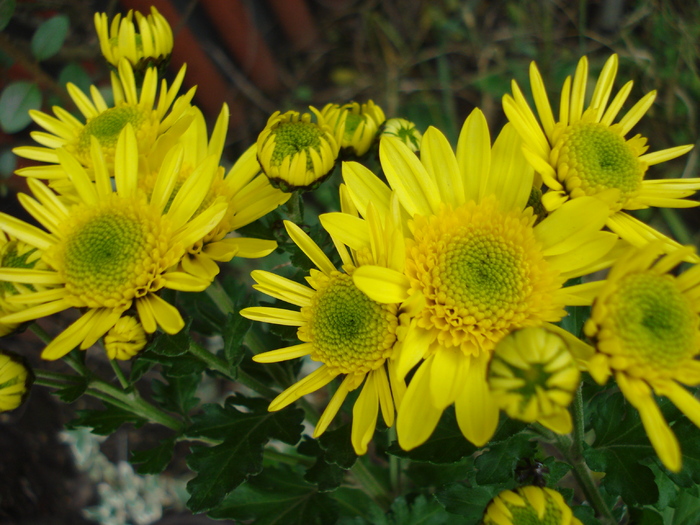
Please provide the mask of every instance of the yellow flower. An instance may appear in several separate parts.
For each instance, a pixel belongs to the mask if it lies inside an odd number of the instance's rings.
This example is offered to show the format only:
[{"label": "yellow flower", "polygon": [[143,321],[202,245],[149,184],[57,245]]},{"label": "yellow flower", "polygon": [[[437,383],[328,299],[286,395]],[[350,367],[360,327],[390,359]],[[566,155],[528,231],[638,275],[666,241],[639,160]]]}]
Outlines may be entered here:
[{"label": "yellow flower", "polygon": [[313,107],[309,107],[316,117],[316,122],[312,122],[311,114],[289,111],[285,113],[275,112],[269,119],[266,126],[257,138],[257,157],[263,171],[275,186],[286,192],[290,192],[299,189],[303,190],[316,188],[331,172],[338,156],[342,134],[342,128],[334,130],[326,124],[324,117]]},{"label": "yellow flower", "polygon": [[585,334],[594,341],[597,351],[588,363],[588,371],[598,383],[604,384],[612,373],[624,396],[639,412],[646,432],[661,461],[670,471],[679,471],[681,467],[681,455],[678,441],[657,406],[653,394],[667,397],[694,423],[700,427],[700,403],[683,385],[694,387],[700,384],[700,362],[697,358],[700,351],[700,264],[677,276],[667,273],[693,251],[689,246],[660,258],[663,248],[660,243],[653,243],[643,248],[633,251],[618,261],[610,271],[605,284],[595,301],[590,318],[585,325]]},{"label": "yellow flower", "polygon": [[[343,236],[352,238],[349,252],[344,241],[332,236],[343,262],[343,271],[339,271],[317,245],[296,224],[285,222],[286,229],[294,241],[317,266],[306,279],[311,287],[303,285],[268,272],[256,270],[251,275],[257,281],[256,289],[275,298],[301,307],[301,311],[263,307],[253,307],[242,310],[240,315],[253,320],[299,327],[297,334],[302,344],[256,355],[253,360],[265,363],[278,362],[308,355],[315,361],[322,363],[316,370],[283,392],[271,403],[269,410],[279,410],[305,395],[323,387],[339,376],[345,376],[315,427],[314,437],[320,436],[338,412],[348,393],[363,385],[361,392],[354,405],[351,438],[356,454],[364,454],[374,433],[379,408],[387,427],[394,423],[394,406],[399,403],[405,385],[396,376],[393,364],[389,359],[393,354],[399,320],[397,304],[381,304],[369,298],[354,285],[352,275],[363,264],[385,264],[400,269],[404,262],[403,256],[395,257],[390,247],[401,245],[403,240],[398,226],[389,221],[385,222],[370,211],[369,222],[348,214],[353,222],[353,230]],[[323,226],[336,224],[336,213],[321,217]]]},{"label": "yellow flower", "polygon": [[201,239],[219,223],[228,205],[219,199],[193,217],[209,191],[214,170],[200,170],[188,178],[170,203],[182,158],[182,151],[176,147],[163,163],[153,192],[148,198],[138,189],[139,159],[136,135],[128,123],[117,140],[114,164],[114,181],[97,140],[92,140],[91,157],[95,179],[94,183],[78,161],[63,149],[55,151],[79,197],[79,204],[68,207],[40,181],[30,178],[28,182],[34,196],[20,195],[21,203],[48,232],[0,212],[0,229],[42,252],[42,259],[49,268],[45,270],[0,268],[0,281],[52,285],[49,290],[17,295],[27,308],[0,318],[1,323],[15,323],[33,320],[74,307],[84,309],[82,316],[47,345],[42,354],[45,359],[58,359],[77,346],[86,349],[115,325],[124,312],[135,307],[145,332],[152,333],[159,325],[166,333],[177,333],[185,324],[176,308],[158,296],[158,291],[164,288],[186,291],[203,291],[211,281],[176,269],[187,247]]},{"label": "yellow flower", "polygon": [[[151,66],[159,67],[167,64],[174,44],[172,31],[166,19],[159,13],[155,7],[151,6],[151,14],[146,16],[137,11],[134,13],[131,9],[123,19],[121,13],[117,14],[110,25],[106,13],[95,13],[94,22],[102,53],[110,64],[117,68],[122,58],[126,58],[134,69],[141,70]],[[136,19],[134,24],[134,14]]]},{"label": "yellow flower", "polygon": [[[48,268],[41,258],[42,254],[40,250],[0,231],[0,268],[21,268],[43,270]],[[9,282],[0,280],[0,317],[20,310],[25,308],[16,296],[41,290],[46,290],[46,286],[39,283],[21,283]],[[0,337],[10,334],[17,329],[20,323],[8,323],[0,322]]]},{"label": "yellow flower", "polygon": [[[207,140],[207,126],[201,111],[194,106],[190,111],[192,118],[191,124],[178,141],[182,154],[182,161],[172,199],[188,178],[198,171],[214,170],[211,187],[195,216],[217,199],[223,199],[228,205],[225,215],[217,225],[205,236],[187,248],[187,252],[181,263],[182,270],[205,279],[212,280],[219,272],[218,262],[229,262],[234,256],[250,258],[264,257],[276,249],[276,241],[239,237],[226,237],[232,232],[260,218],[288,200],[291,195],[273,187],[262,173],[255,157],[255,145],[248,149],[227,173],[219,164],[225,141],[229,119],[228,106],[224,104],[215,125],[211,138]],[[153,190],[164,159],[171,153],[172,144],[166,143],[155,147],[149,159],[148,175],[139,179],[139,185],[149,196]]]},{"label": "yellow flower", "polygon": [[526,486],[511,490],[502,491],[490,502],[484,514],[483,525],[582,525],[580,520],[574,517],[572,512],[559,492],[550,489],[533,486]]},{"label": "yellow flower", "polygon": [[31,137],[43,147],[25,146],[14,148],[13,152],[18,156],[51,164],[42,166],[24,168],[17,171],[17,175],[52,180],[65,180],[68,176],[61,167],[57,149],[62,148],[76,157],[83,166],[92,168],[91,145],[93,137],[100,143],[107,165],[113,164],[117,140],[126,125],[130,124],[136,134],[139,146],[139,155],[147,157],[157,142],[173,143],[189,124],[188,111],[194,92],[194,87],[185,95],[177,97],[185,72],[184,65],[170,87],[163,81],[158,97],[158,76],[154,68],[147,69],[141,88],[137,87],[132,67],[125,58],[119,65],[118,75],[112,71],[112,86],[114,94],[114,107],[109,107],[96,87],[91,85],[89,97],[73,84],[67,84],[68,92],[85,118],[84,124],[64,109],[57,106],[53,107],[54,117],[40,111],[30,110],[30,117],[47,132],[32,132]]},{"label": "yellow flower", "polygon": [[367,153],[377,136],[380,127],[386,119],[382,109],[370,100],[364,104],[353,102],[340,106],[336,104],[328,104],[322,109],[321,113],[329,126],[335,130],[341,130],[340,149],[349,150],[359,157]]},{"label": "yellow flower", "polygon": [[[608,215],[608,205],[590,196],[569,202],[536,225],[532,208],[526,206],[532,188],[533,170],[522,156],[519,137],[511,125],[506,126],[491,149],[490,133],[483,114],[475,109],[463,125],[455,156],[445,136],[432,126],[422,139],[420,160],[402,141],[389,136],[380,140],[380,157],[384,174],[401,202],[407,253],[405,273],[370,265],[359,267],[353,275],[358,287],[378,302],[404,302],[414,316],[403,339],[398,358],[399,376],[404,377],[415,365],[419,365],[397,413],[397,432],[400,446],[409,450],[428,440],[445,408],[454,403],[459,427],[467,439],[479,446],[485,444],[496,429],[499,408],[487,386],[486,369],[495,344],[514,329],[559,321],[565,314],[564,306],[590,304],[598,284],[594,283],[563,288],[564,281],[612,264],[607,255],[617,242],[617,235],[600,231]],[[388,213],[389,188],[372,173],[357,163],[344,163],[343,175],[354,202],[364,217],[370,201],[383,214]]]},{"label": "yellow flower", "polygon": [[119,319],[111,329],[104,335],[104,346],[109,359],[127,360],[133,357],[144,348],[147,342],[146,334],[140,322],[136,318],[126,315]]},{"label": "yellow flower", "polygon": [[407,120],[402,118],[391,118],[386,121],[381,136],[392,136],[397,138],[406,144],[411,150],[415,152],[419,151],[422,138],[422,134],[418,130],[413,122]]},{"label": "yellow flower", "polygon": [[572,401],[580,379],[578,367],[568,345],[573,338],[574,344],[583,345],[572,336],[566,337],[563,330],[555,332],[543,327],[531,327],[514,331],[502,339],[496,346],[489,366],[488,383],[492,394],[496,397],[500,407],[505,410],[509,417],[530,423],[537,422],[559,434],[569,433],[572,429],[572,420],[567,407]]},{"label": "yellow flower", "polygon": [[626,83],[609,104],[618,65],[618,55],[612,55],[606,63],[595,86],[589,105],[584,110],[588,72],[588,62],[586,56],[580,60],[572,83],[571,77],[567,77],[562,90],[558,121],[554,117],[541,75],[533,61],[530,68],[530,82],[539,119],[534,114],[516,83],[513,81],[513,96],[506,95],[503,100],[504,111],[523,139],[527,159],[542,177],[549,190],[543,197],[543,204],[548,211],[555,210],[568,200],[586,196],[594,196],[611,204],[611,213],[605,225],[635,246],[641,246],[652,240],[661,239],[671,246],[677,243],[623,211],[646,208],[650,206],[669,207],[692,207],[700,203],[683,199],[700,189],[700,178],[689,179],[643,180],[648,167],[683,155],[692,149],[692,145],[681,146],[646,154],[646,138],[637,135],[627,140],[626,136],[652,105],[657,92],[652,91],[639,100],[618,122],[614,122],[632,88],[633,81]]},{"label": "yellow flower", "polygon": [[16,409],[23,403],[34,380],[34,376],[32,372],[21,357],[13,353],[0,349],[0,412],[4,412]]}]

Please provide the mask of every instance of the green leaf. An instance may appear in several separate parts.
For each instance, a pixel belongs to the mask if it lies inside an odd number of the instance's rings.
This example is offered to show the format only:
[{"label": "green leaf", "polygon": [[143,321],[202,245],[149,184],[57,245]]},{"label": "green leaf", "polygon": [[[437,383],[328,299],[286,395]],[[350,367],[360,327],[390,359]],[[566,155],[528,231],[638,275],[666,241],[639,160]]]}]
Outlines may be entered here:
[{"label": "green leaf", "polygon": [[681,491],[677,499],[674,504],[674,510],[672,520],[673,521],[665,520],[672,525],[696,525],[698,517],[700,513],[700,498],[686,491]]},{"label": "green leaf", "polygon": [[232,519],[241,522],[252,520],[257,525],[330,525],[336,523],[338,516],[337,503],[326,494],[320,494],[315,488],[304,481],[299,472],[281,464],[278,468],[267,468],[261,475],[251,478],[243,485],[228,495],[217,508],[208,513],[213,519]]},{"label": "green leaf", "polygon": [[103,435],[109,435],[113,433],[124,423],[133,423],[137,428],[147,422],[147,420],[130,412],[109,405],[105,410],[78,410],[75,415],[78,416],[67,424],[67,428],[71,429],[79,427],[87,427],[92,428],[94,434]]},{"label": "green leaf", "polygon": [[461,482],[446,485],[436,492],[436,500],[441,503],[448,512],[462,516],[467,518],[466,524],[471,525],[480,523],[484,512],[489,502],[500,490],[494,487],[479,486],[471,488],[468,484]]},{"label": "green leaf", "polygon": [[648,508],[637,508],[631,507],[629,510],[630,523],[637,525],[665,525],[662,517],[656,510]]},{"label": "green leaf", "polygon": [[13,15],[15,10],[16,4],[15,0],[0,0],[0,31],[4,30],[7,26],[10,20]]},{"label": "green leaf", "polygon": [[33,109],[37,110],[41,108],[42,100],[42,95],[40,89],[35,83],[23,81],[18,81],[7,85],[0,95],[0,126],[4,132],[10,134],[15,133],[25,128],[31,121],[28,111]]},{"label": "green leaf", "polygon": [[188,352],[191,343],[190,330],[191,321],[189,321],[185,327],[179,332],[173,335],[159,332],[146,349],[157,354],[165,356],[179,356]]},{"label": "green leaf", "polygon": [[66,65],[59,74],[58,78],[58,82],[61,86],[65,86],[69,82],[74,84],[84,92],[89,92],[92,81],[88,73],[83,67],[76,63],[73,62]]},{"label": "green leaf", "polygon": [[229,313],[226,324],[223,329],[222,334],[224,341],[224,356],[227,361],[233,368],[237,368],[245,356],[245,349],[243,342],[245,337],[253,323],[249,320],[241,316],[238,312],[234,313]]},{"label": "green leaf", "polygon": [[45,60],[56,54],[62,47],[68,33],[69,25],[69,18],[65,15],[61,14],[48,19],[39,26],[32,37],[31,42],[31,50],[33,55],[37,61]]},{"label": "green leaf", "polygon": [[384,514],[383,509],[363,490],[343,486],[331,494],[332,498],[337,502],[341,515],[351,519],[345,520],[341,519],[340,523],[372,523],[373,516],[380,516]]},{"label": "green leaf", "polygon": [[371,523],[385,523],[388,525],[449,525],[455,524],[455,520],[436,499],[432,498],[428,499],[426,496],[421,494],[414,499],[410,505],[403,496],[395,499],[390,508],[385,521],[380,521],[382,516],[375,516],[375,520]]},{"label": "green leaf", "polygon": [[575,517],[579,519],[584,525],[600,525],[600,521],[596,518],[594,509],[587,505],[581,505],[572,507],[573,512]]},{"label": "green leaf", "polygon": [[476,476],[476,480],[479,485],[495,484],[504,483],[514,479],[514,470],[518,462],[521,458],[532,457],[536,443],[530,441],[530,436],[524,433],[520,433],[498,443],[489,445],[475,460],[475,465],[478,470]]},{"label": "green leaf", "polygon": [[[269,439],[276,439],[292,445],[297,442],[303,429],[302,423],[304,415],[301,409],[287,409],[277,412],[267,412],[268,401],[260,399],[247,399],[240,395],[235,395],[227,399],[224,406],[209,404],[202,406],[202,412],[193,417],[193,423],[186,433],[191,437],[205,437],[224,440],[221,444],[211,447],[193,447],[193,451],[187,460],[188,466],[199,474],[187,484],[191,496],[187,506],[194,512],[202,512],[216,508],[226,495],[250,476],[258,474],[262,471],[263,448]],[[237,406],[242,407],[245,411],[238,410]]]},{"label": "green leaf", "polygon": [[140,474],[144,475],[161,473],[168,465],[172,459],[175,442],[175,436],[161,441],[159,445],[151,449],[136,451],[132,451],[132,455],[130,461],[132,464],[137,465],[136,471]]},{"label": "green leaf", "polygon": [[54,395],[58,396],[64,403],[72,403],[82,396],[88,388],[88,383],[87,379],[81,376],[75,376],[76,383],[64,387],[55,391]]},{"label": "green leaf", "polygon": [[9,178],[13,174],[17,167],[17,158],[14,154],[11,149],[0,152],[0,178]]},{"label": "green leaf", "polygon": [[678,439],[681,450],[682,458],[682,471],[678,473],[669,473],[670,478],[677,484],[684,487],[690,487],[696,484],[700,483],[700,441],[697,436],[698,428],[688,419],[685,416],[673,425],[673,430]]},{"label": "green leaf", "polygon": [[336,490],[343,481],[346,471],[353,466],[357,458],[351,443],[351,424],[347,424],[335,430],[325,432],[317,441],[307,437],[300,445],[298,449],[299,453],[317,458],[315,464],[307,470],[304,478],[309,482],[317,484],[320,492],[327,492]]},{"label": "green leaf", "polygon": [[332,431],[328,431],[321,435],[319,439],[320,448],[324,451],[324,457],[327,462],[336,465],[346,470],[352,468],[358,457],[355,452],[351,440],[352,423],[348,423]]},{"label": "green leaf", "polygon": [[157,380],[152,380],[153,398],[165,409],[186,416],[198,404],[199,400],[194,394],[199,383],[200,379],[199,375],[180,376],[176,377],[170,376],[164,373],[167,383]]}]

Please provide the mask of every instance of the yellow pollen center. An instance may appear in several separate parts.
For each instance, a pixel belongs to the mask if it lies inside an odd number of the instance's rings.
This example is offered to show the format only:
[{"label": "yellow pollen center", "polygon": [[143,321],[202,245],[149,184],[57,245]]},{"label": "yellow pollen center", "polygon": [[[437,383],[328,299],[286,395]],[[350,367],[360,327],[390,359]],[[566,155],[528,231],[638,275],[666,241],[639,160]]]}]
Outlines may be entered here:
[{"label": "yellow pollen center", "polygon": [[675,286],[673,276],[647,273],[628,275],[618,283],[617,293],[610,296],[608,324],[622,341],[624,353],[633,358],[640,364],[651,366],[658,369],[671,370],[676,368],[688,359],[692,359],[698,351],[698,335],[699,321],[689,301]]},{"label": "yellow pollen center", "polygon": [[320,361],[342,373],[366,373],[383,365],[386,358],[390,356],[396,338],[397,318],[395,305],[384,305],[371,300],[355,286],[350,275],[334,271],[330,276],[321,274],[313,278],[312,285],[317,291],[312,300],[311,306],[302,309],[302,313],[307,320],[307,324],[299,329],[299,339],[313,343],[314,351],[310,356],[315,360]]},{"label": "yellow pollen center", "polygon": [[562,317],[561,305],[554,305],[553,294],[563,284],[557,272],[549,267],[534,236],[532,210],[504,212],[500,211],[496,199],[490,198],[479,204],[470,202],[456,209],[444,208],[439,214],[429,217],[416,217],[414,225],[414,240],[408,244],[407,272],[413,288],[420,291],[426,299],[426,306],[417,318],[420,327],[436,331],[439,342],[444,346],[460,346],[466,354],[477,354],[481,350],[489,350],[506,334],[516,328],[538,324],[544,321],[558,320]]}]

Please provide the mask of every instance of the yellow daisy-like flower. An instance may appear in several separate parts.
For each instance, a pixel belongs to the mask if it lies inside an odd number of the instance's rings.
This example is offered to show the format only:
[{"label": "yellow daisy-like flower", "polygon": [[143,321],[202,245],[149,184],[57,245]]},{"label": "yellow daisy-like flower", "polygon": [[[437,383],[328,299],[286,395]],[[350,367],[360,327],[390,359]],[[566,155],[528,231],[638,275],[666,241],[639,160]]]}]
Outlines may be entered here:
[{"label": "yellow daisy-like flower", "polygon": [[681,470],[681,455],[678,441],[657,406],[652,393],[667,397],[692,421],[700,427],[700,403],[683,385],[694,387],[700,384],[700,362],[697,358],[700,351],[700,264],[695,266],[676,277],[668,272],[694,250],[688,246],[660,258],[663,248],[660,243],[653,243],[621,258],[610,271],[605,285],[594,302],[590,318],[584,326],[586,335],[594,341],[597,352],[588,362],[588,370],[597,383],[604,384],[612,373],[624,396],[639,412],[646,432],[660,459],[670,471]]},{"label": "yellow daisy-like flower", "polygon": [[[429,438],[444,410],[454,402],[459,426],[467,439],[479,446],[485,444],[496,429],[499,408],[487,385],[486,370],[493,349],[498,341],[515,329],[559,321],[565,314],[566,305],[590,304],[598,284],[592,283],[564,288],[565,281],[612,264],[607,255],[617,242],[617,235],[601,231],[608,214],[608,205],[590,196],[569,202],[536,225],[532,208],[526,206],[532,188],[533,170],[522,156],[520,140],[512,126],[506,126],[491,149],[489,129],[482,112],[476,109],[466,120],[460,135],[455,156],[444,134],[431,126],[423,137],[420,160],[401,140],[384,136],[380,142],[380,157],[384,173],[404,208],[407,255],[405,273],[366,264],[354,272],[354,283],[375,300],[392,303],[407,301],[415,315],[406,332],[398,358],[399,375],[403,377],[420,362],[397,413],[397,435],[403,449],[415,448]],[[371,201],[380,213],[387,213],[390,189],[368,170],[357,163],[345,163],[343,175],[359,212],[364,215]]]},{"label": "yellow daisy-like flower", "polygon": [[[302,344],[256,355],[253,360],[265,363],[278,362],[308,355],[322,365],[306,377],[284,391],[271,403],[269,410],[279,410],[305,395],[320,389],[339,376],[345,376],[315,427],[314,437],[321,436],[338,412],[348,393],[363,385],[361,392],[354,405],[351,438],[356,454],[364,454],[374,433],[379,408],[388,427],[394,423],[394,406],[399,403],[405,385],[397,377],[390,358],[393,354],[400,314],[396,304],[382,304],[367,297],[353,284],[352,273],[364,264],[384,264],[400,270],[404,263],[402,247],[403,239],[398,225],[380,220],[377,214],[370,212],[369,222],[348,214],[354,224],[350,253],[342,240],[332,237],[343,262],[343,271],[339,271],[316,244],[296,224],[285,222],[286,229],[294,241],[317,266],[307,278],[310,288],[268,272],[255,270],[251,275],[257,281],[256,289],[273,297],[301,307],[301,311],[263,307],[245,308],[240,315],[253,320],[299,327],[297,334]],[[324,224],[335,224],[335,213],[321,217]]]},{"label": "yellow daisy-like flower", "polygon": [[572,337],[565,339],[560,332],[556,333],[544,327],[531,327],[514,331],[502,339],[496,346],[489,366],[488,377],[489,388],[501,407],[510,417],[530,423],[537,422],[559,434],[569,433],[572,429],[572,422],[568,407],[572,400],[581,378],[578,367],[567,343]]},{"label": "yellow daisy-like flower", "polygon": [[534,114],[517,84],[513,82],[513,95],[505,95],[503,101],[504,111],[523,139],[527,159],[542,177],[549,190],[543,197],[543,204],[548,211],[555,210],[568,200],[586,196],[595,196],[611,204],[611,214],[605,225],[635,246],[641,246],[652,240],[663,239],[669,244],[676,244],[662,234],[623,211],[646,208],[650,206],[669,207],[693,207],[700,203],[683,199],[700,189],[700,179],[677,179],[643,180],[648,167],[683,155],[692,149],[692,145],[680,146],[647,154],[646,139],[638,135],[628,139],[625,137],[655,101],[656,92],[652,91],[639,100],[618,122],[614,123],[632,88],[633,81],[626,83],[609,103],[618,66],[618,55],[612,55],[606,63],[595,86],[589,105],[584,110],[588,72],[588,62],[586,56],[580,60],[573,79],[567,77],[562,90],[558,121],[554,116],[541,75],[533,61],[530,68],[530,82],[539,119]]},{"label": "yellow daisy-like flower", "polygon": [[132,67],[124,58],[119,64],[118,74],[112,72],[112,86],[114,94],[114,107],[109,107],[96,87],[91,85],[89,97],[73,84],[66,84],[69,94],[86,120],[82,122],[65,110],[57,106],[52,107],[55,117],[32,109],[29,114],[35,122],[47,131],[31,132],[32,138],[44,147],[26,146],[14,148],[13,152],[18,156],[47,163],[51,165],[24,168],[17,171],[18,175],[51,180],[68,178],[61,166],[57,149],[62,148],[76,157],[83,166],[92,168],[91,145],[93,137],[99,142],[108,165],[113,164],[117,140],[128,123],[136,134],[139,146],[139,155],[148,156],[159,141],[172,144],[189,124],[188,111],[195,88],[190,89],[187,94],[177,97],[185,72],[184,65],[169,88],[163,80],[158,97],[158,75],[153,67],[146,71],[142,85],[137,87]]},{"label": "yellow daisy-like flower", "polygon": [[0,349],[0,412],[4,412],[16,409],[24,402],[34,379],[34,375],[21,357],[13,353]]},{"label": "yellow daisy-like flower", "polygon": [[122,58],[126,58],[135,69],[142,70],[151,66],[159,67],[167,64],[174,45],[173,33],[166,19],[159,13],[155,7],[151,6],[151,14],[146,16],[137,11],[130,10],[124,18],[119,12],[109,25],[107,13],[95,13],[94,22],[102,53],[110,64],[117,68]]},{"label": "yellow daisy-like flower", "polygon": [[77,346],[86,349],[115,325],[124,312],[134,306],[145,331],[151,333],[159,326],[167,333],[177,333],[185,324],[177,309],[158,296],[157,292],[164,288],[186,291],[203,291],[210,281],[176,269],[187,248],[209,233],[225,214],[227,204],[219,200],[193,218],[209,191],[213,171],[201,170],[187,179],[171,203],[171,195],[177,179],[183,153],[175,149],[163,164],[153,192],[148,198],[138,188],[139,158],[136,135],[128,123],[117,141],[114,165],[114,188],[108,165],[96,139],[92,141],[91,153],[95,183],[75,158],[61,148],[56,153],[79,197],[79,204],[68,207],[45,184],[33,178],[28,181],[34,196],[20,195],[22,204],[49,232],[42,230],[6,214],[0,214],[0,229],[41,251],[48,270],[0,268],[0,280],[19,283],[52,285],[52,289],[17,295],[27,308],[0,318],[1,323],[25,322],[56,313],[72,307],[85,309],[82,316],[46,346],[42,354],[45,359],[58,359]]},{"label": "yellow daisy-like flower", "polygon": [[266,126],[257,139],[257,157],[263,171],[275,186],[286,192],[300,190],[315,189],[331,172],[338,156],[342,135],[342,127],[333,130],[326,122],[322,114],[315,107],[309,107],[316,117],[316,122],[313,123],[311,114],[292,111],[284,113],[277,111],[269,118]]},{"label": "yellow daisy-like flower", "polygon": [[[48,268],[41,258],[42,254],[40,250],[0,231],[0,268],[19,268],[43,270]],[[46,286],[39,283],[28,283],[24,284],[4,281],[0,280],[0,317],[20,310],[24,308],[23,304],[17,301],[17,295],[45,290]],[[8,323],[0,322],[0,337],[7,335],[15,331],[20,323]]]},{"label": "yellow daisy-like flower", "polygon": [[389,136],[396,137],[407,145],[411,150],[415,152],[419,151],[422,138],[422,135],[414,123],[402,118],[392,118],[387,120],[381,133],[382,136]]},{"label": "yellow daisy-like flower", "polygon": [[485,512],[483,520],[483,525],[582,525],[581,521],[574,517],[571,510],[564,500],[560,493],[551,489],[534,486],[526,486],[511,490],[507,490],[500,493],[490,502]]},{"label": "yellow daisy-like flower", "polygon": [[[182,270],[210,281],[220,272],[217,262],[228,262],[235,256],[249,258],[263,257],[275,250],[278,244],[271,240],[237,237],[227,237],[230,233],[260,218],[288,200],[291,195],[273,187],[262,173],[255,157],[256,152],[255,145],[248,149],[227,173],[219,164],[225,141],[229,119],[228,105],[224,105],[216,122],[211,138],[207,141],[207,126],[201,111],[194,107],[190,110],[192,117],[191,124],[178,141],[183,154],[177,183],[171,198],[175,197],[179,189],[193,173],[203,170],[214,170],[211,187],[195,216],[217,199],[223,199],[228,205],[225,215],[217,225],[204,237],[188,248],[186,255],[181,262]],[[149,174],[139,180],[139,185],[148,195],[153,191],[162,162],[170,152],[171,144],[165,143],[155,147],[149,161]]]},{"label": "yellow daisy-like flower", "polygon": [[147,342],[146,332],[140,322],[136,318],[126,315],[119,319],[111,329],[105,334],[103,339],[106,353],[110,359],[126,360],[130,359],[140,352],[145,346]]},{"label": "yellow daisy-like flower", "polygon": [[363,104],[352,102],[341,106],[336,104],[328,104],[322,109],[321,113],[329,126],[335,130],[341,130],[340,148],[344,150],[349,150],[358,157],[366,154],[377,136],[380,127],[386,119],[384,111],[370,99],[367,103]]}]

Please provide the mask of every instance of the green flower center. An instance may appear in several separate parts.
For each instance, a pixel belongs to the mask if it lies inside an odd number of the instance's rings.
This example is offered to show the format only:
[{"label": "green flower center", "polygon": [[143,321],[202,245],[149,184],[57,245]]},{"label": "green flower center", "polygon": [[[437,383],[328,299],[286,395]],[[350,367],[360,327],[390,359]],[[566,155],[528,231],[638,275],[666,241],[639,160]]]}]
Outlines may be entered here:
[{"label": "green flower center", "polygon": [[559,164],[566,163],[569,169],[567,179],[579,178],[581,189],[588,195],[593,195],[605,190],[613,188],[619,189],[621,193],[619,202],[623,203],[639,190],[644,174],[644,169],[634,151],[621,135],[601,123],[577,123],[563,134],[559,160]]},{"label": "green flower center", "polygon": [[304,333],[299,335],[304,340],[310,340],[316,349],[311,357],[337,369],[342,373],[366,373],[381,366],[391,353],[396,336],[397,319],[394,306],[377,303],[368,297],[355,286],[350,275],[334,271],[332,275],[319,278],[319,284],[311,306],[303,311],[309,320]]},{"label": "green flower center", "polygon": [[540,519],[535,509],[531,506],[522,507],[506,503],[506,505],[512,513],[512,517],[511,521],[513,525],[560,525],[562,522],[562,511],[552,503],[550,499],[547,499],[547,506],[543,517]]},{"label": "green flower center", "polygon": [[[324,135],[323,131],[317,124],[306,122],[286,122],[280,124],[276,129],[271,132],[274,134],[275,146],[271,158],[271,162],[273,166],[280,166],[286,158],[312,148],[320,153],[322,143],[321,139]],[[313,170],[313,164],[311,155],[307,153],[306,160],[306,170]]]},{"label": "green flower center", "polygon": [[696,344],[697,340],[698,320],[689,301],[675,286],[673,277],[646,273],[629,275],[620,281],[617,292],[611,299],[609,307],[611,321],[626,350],[645,364],[658,368],[672,369],[681,365],[684,360],[691,359],[697,352]]}]

